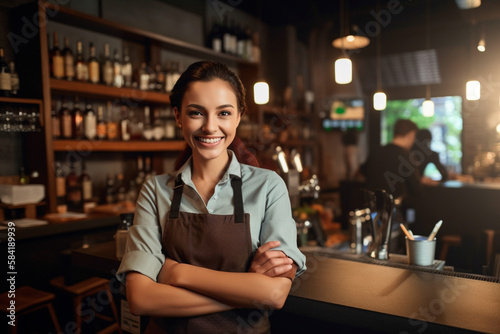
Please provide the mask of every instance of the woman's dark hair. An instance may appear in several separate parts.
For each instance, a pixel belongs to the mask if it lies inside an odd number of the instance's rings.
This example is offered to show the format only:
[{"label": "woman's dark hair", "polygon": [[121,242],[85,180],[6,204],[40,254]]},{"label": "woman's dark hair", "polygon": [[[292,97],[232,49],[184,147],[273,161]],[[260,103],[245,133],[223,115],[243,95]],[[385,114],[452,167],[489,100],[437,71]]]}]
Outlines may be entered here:
[{"label": "woman's dark hair", "polygon": [[[233,90],[236,96],[238,105],[238,111],[242,114],[247,110],[246,101],[246,91],[240,79],[227,65],[210,61],[199,61],[190,65],[180,77],[174,86],[170,95],[170,102],[173,108],[177,108],[178,112],[181,112],[182,100],[190,84],[197,81],[203,81],[205,82],[217,79],[223,80],[229,84]],[[242,163],[259,167],[258,159],[247,149],[242,141],[236,135],[233,141],[228,148],[234,152],[238,161]],[[192,148],[187,144],[186,147],[177,160],[175,165],[175,169],[179,169],[189,158],[192,154]]]}]

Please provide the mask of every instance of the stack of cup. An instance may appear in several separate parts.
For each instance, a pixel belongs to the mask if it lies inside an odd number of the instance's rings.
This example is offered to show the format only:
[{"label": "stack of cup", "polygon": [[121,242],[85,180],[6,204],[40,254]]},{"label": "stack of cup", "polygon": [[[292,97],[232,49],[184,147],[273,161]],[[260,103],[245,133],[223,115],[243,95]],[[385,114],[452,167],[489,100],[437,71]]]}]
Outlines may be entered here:
[{"label": "stack of cup", "polygon": [[406,248],[408,259],[409,264],[421,266],[431,266],[434,262],[435,254],[436,238],[429,241],[427,236],[413,235],[414,240],[411,240],[407,237],[405,237],[406,241]]}]

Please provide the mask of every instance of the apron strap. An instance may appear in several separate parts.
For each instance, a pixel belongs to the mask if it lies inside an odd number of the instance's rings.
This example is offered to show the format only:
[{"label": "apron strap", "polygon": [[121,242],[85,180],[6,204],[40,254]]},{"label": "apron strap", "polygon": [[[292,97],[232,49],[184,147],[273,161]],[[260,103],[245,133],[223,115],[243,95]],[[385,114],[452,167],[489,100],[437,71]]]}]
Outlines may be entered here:
[{"label": "apron strap", "polygon": [[169,218],[178,218],[180,206],[183,190],[184,182],[182,181],[181,174],[180,174],[176,177],[174,189],[174,193],[171,206]]},{"label": "apron strap", "polygon": [[238,177],[234,176],[231,181],[231,185],[233,189],[234,208],[235,222],[236,223],[244,223],[244,212],[242,194],[242,181],[240,177]]}]

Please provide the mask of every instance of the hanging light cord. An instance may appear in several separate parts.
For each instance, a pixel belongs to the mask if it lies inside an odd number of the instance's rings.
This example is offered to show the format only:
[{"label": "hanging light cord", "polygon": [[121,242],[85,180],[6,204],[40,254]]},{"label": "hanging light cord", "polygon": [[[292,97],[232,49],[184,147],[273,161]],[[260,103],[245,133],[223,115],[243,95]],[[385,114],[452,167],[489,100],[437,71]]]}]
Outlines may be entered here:
[{"label": "hanging light cord", "polygon": [[[382,38],[382,27],[377,37],[377,87],[377,91],[381,92],[382,82],[381,78],[382,74],[381,53],[382,45],[381,36]],[[381,0],[377,1],[377,12],[380,12],[380,1]]]},{"label": "hanging light cord", "polygon": [[[430,0],[426,0],[426,49],[429,50],[430,48],[430,34],[431,36],[430,29]],[[429,81],[426,86],[426,100],[430,100],[431,92],[430,85]]]}]

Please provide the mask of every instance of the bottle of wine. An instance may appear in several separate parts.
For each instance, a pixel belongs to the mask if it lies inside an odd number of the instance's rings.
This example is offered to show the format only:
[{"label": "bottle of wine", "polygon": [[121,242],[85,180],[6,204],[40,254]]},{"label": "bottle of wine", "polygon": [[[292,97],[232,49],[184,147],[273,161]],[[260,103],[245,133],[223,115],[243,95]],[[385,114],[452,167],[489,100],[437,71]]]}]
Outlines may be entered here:
[{"label": "bottle of wine", "polygon": [[16,96],[18,95],[20,87],[19,78],[15,68],[15,63],[11,61],[9,64],[11,80],[11,88],[10,95],[15,97]]},{"label": "bottle of wine", "polygon": [[86,168],[86,164],[84,160],[83,160],[81,164],[82,168],[78,181],[82,188],[82,199],[84,203],[88,203],[92,202],[93,196],[92,180],[89,174],[87,173]]},{"label": "bottle of wine", "polygon": [[56,102],[53,98],[52,100],[51,113],[51,117],[52,137],[55,139],[59,139],[61,136],[61,130],[60,121],[57,109]]},{"label": "bottle of wine", "polygon": [[64,46],[65,46],[62,52],[62,54],[64,61],[64,71],[66,80],[72,81],[75,77],[75,71],[74,56],[69,46],[69,41],[68,37],[64,37]]},{"label": "bottle of wine", "polygon": [[118,138],[118,123],[115,116],[116,116],[114,111],[113,108],[111,101],[108,101],[107,104],[107,139],[110,140],[117,140]]},{"label": "bottle of wine", "polygon": [[90,57],[88,62],[89,74],[89,81],[92,83],[99,83],[100,75],[100,68],[98,59],[96,57],[94,44],[90,43],[89,51],[90,53]]},{"label": "bottle of wine", "polygon": [[166,115],[165,125],[164,123],[165,129],[165,138],[168,139],[174,139],[176,136],[176,124],[175,119],[173,114],[173,110],[171,106],[167,106],[167,108],[165,111]]},{"label": "bottle of wine", "polygon": [[210,35],[210,45],[212,49],[213,50],[217,52],[222,52],[222,38],[221,29],[219,24],[215,22],[212,27],[212,29]]},{"label": "bottle of wine", "polygon": [[96,138],[97,134],[97,119],[96,114],[92,108],[92,104],[87,104],[86,110],[85,110],[83,122],[84,126],[84,136],[89,140],[93,140]]},{"label": "bottle of wine", "polygon": [[82,41],[78,41],[77,44],[77,53],[75,62],[76,72],[76,80],[86,82],[89,80],[89,72],[88,65],[84,58],[83,53]]},{"label": "bottle of wine", "polygon": [[124,141],[129,141],[131,138],[131,134],[130,121],[127,107],[123,104],[120,109],[121,115],[119,125],[120,139]]},{"label": "bottle of wine", "polygon": [[82,202],[82,194],[81,185],[79,184],[79,180],[77,175],[75,172],[74,163],[70,161],[70,171],[66,178],[66,187],[67,201],[68,209],[77,211],[81,211],[83,209]]},{"label": "bottle of wine", "polygon": [[79,96],[75,96],[74,105],[72,112],[72,117],[73,137],[76,139],[80,139],[84,137],[84,131],[83,114],[82,110],[80,108],[80,103],[78,97]]},{"label": "bottle of wine", "polygon": [[132,66],[129,55],[128,48],[125,48],[124,51],[123,61],[122,68],[121,68],[125,87],[131,87],[132,85],[132,77],[133,71]]},{"label": "bottle of wine", "polygon": [[113,86],[120,88],[120,87],[124,86],[124,79],[122,71],[122,62],[121,62],[119,53],[117,49],[114,50],[113,65],[113,78],[114,76],[113,82]]},{"label": "bottle of wine", "polygon": [[149,86],[149,74],[147,70],[147,66],[145,62],[143,62],[138,72],[139,89],[142,90],[148,90]]},{"label": "bottle of wine", "polygon": [[72,130],[72,117],[70,109],[68,107],[67,101],[63,99],[61,108],[59,111],[59,118],[61,130],[61,137],[65,139],[70,139],[73,137]]},{"label": "bottle of wine", "polygon": [[4,49],[0,47],[0,96],[9,96],[12,89],[12,87],[10,69],[7,63],[4,58]]},{"label": "bottle of wine", "polygon": [[155,88],[154,86],[155,91],[156,91],[160,92],[164,90],[165,80],[165,73],[162,68],[161,66],[162,65],[158,63],[155,67]]},{"label": "bottle of wine", "polygon": [[63,79],[64,77],[64,59],[61,51],[58,45],[58,36],[56,31],[54,31],[53,34],[53,47],[51,51],[51,64],[52,76],[57,79]]},{"label": "bottle of wine", "polygon": [[151,125],[151,121],[150,108],[149,106],[145,106],[144,109],[144,120],[143,135],[144,139],[148,140],[152,140],[153,138],[153,129]]},{"label": "bottle of wine", "polygon": [[102,63],[102,83],[109,86],[113,85],[113,76],[114,70],[113,63],[110,57],[110,52],[109,45],[107,42],[104,47],[104,57]]},{"label": "bottle of wine", "polygon": [[97,138],[103,140],[101,139],[106,139],[107,135],[107,129],[106,122],[104,118],[104,113],[103,106],[99,104],[98,108],[97,117]]},{"label": "bottle of wine", "polygon": [[66,178],[64,174],[64,170],[62,165],[60,162],[56,162],[55,166],[56,180],[56,211],[59,213],[67,213],[66,192]]},{"label": "bottle of wine", "polygon": [[164,129],[163,122],[160,116],[160,110],[157,108],[154,109],[153,126],[153,135],[154,139],[158,141],[163,139],[164,135]]}]

